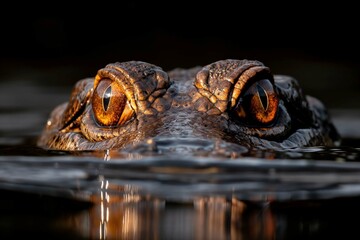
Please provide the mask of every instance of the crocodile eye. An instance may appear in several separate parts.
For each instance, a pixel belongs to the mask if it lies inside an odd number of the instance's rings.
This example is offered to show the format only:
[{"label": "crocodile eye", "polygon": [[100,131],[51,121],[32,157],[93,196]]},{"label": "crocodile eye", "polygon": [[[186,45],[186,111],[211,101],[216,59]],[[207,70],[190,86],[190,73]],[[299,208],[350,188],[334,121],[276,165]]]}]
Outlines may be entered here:
[{"label": "crocodile eye", "polygon": [[250,86],[240,98],[234,110],[235,114],[241,119],[245,120],[249,123],[253,123],[270,124],[275,118],[277,113],[279,100],[271,82],[267,79],[262,79],[264,80],[257,81]]},{"label": "crocodile eye", "polygon": [[117,83],[108,79],[102,79],[98,84],[93,94],[92,101],[92,106],[94,114],[95,119],[98,124],[102,126],[107,126],[112,127],[117,126],[123,124],[132,117],[134,112],[131,107],[127,98],[123,91]]}]

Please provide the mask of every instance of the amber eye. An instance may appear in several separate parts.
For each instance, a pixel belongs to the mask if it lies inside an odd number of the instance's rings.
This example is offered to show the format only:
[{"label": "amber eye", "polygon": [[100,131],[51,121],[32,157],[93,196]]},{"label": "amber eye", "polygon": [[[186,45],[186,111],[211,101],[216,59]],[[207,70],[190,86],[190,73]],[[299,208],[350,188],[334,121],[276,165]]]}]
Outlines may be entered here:
[{"label": "amber eye", "polygon": [[117,83],[108,79],[102,79],[98,84],[93,94],[92,101],[92,106],[95,118],[98,124],[102,126],[108,126],[112,127],[120,125],[124,123],[131,118],[134,112],[131,107],[128,101],[126,96],[123,91]]},{"label": "amber eye", "polygon": [[234,110],[237,116],[241,119],[243,119],[251,123],[253,122],[257,123],[266,124],[270,124],[275,118],[277,113],[279,100],[271,82],[267,79],[263,79],[252,84],[241,97],[236,106]]}]

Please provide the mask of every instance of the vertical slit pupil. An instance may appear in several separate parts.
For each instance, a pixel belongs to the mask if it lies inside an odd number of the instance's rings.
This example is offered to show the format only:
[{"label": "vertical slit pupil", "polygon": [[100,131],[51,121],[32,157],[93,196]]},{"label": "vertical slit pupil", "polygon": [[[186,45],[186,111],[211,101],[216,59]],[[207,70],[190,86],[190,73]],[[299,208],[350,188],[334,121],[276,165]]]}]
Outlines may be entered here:
[{"label": "vertical slit pupil", "polygon": [[111,96],[111,92],[112,92],[111,86],[109,86],[105,91],[103,97],[103,105],[104,111],[107,111],[109,106]]},{"label": "vertical slit pupil", "polygon": [[266,92],[261,86],[257,84],[257,89],[262,105],[265,111],[267,110],[268,106],[268,97]]}]

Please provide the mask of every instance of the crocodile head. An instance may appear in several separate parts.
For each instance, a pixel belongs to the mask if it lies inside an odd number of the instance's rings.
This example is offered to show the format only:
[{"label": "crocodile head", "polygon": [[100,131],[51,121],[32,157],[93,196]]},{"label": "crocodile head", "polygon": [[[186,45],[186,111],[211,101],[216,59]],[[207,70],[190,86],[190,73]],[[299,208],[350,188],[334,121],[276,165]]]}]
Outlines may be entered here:
[{"label": "crocodile head", "polygon": [[39,146],[47,149],[68,150],[95,150],[122,149],[142,145],[161,145],[178,152],[199,147],[205,148],[211,143],[225,144],[225,148],[240,146],[246,148],[275,149],[285,149],[312,146],[330,146],[339,142],[339,137],[330,119],[325,107],[318,99],[304,94],[297,80],[288,75],[274,75],[268,67],[256,60],[245,60],[227,59],[215,62],[206,66],[187,69],[177,68],[167,72],[155,65],[140,61],[118,62],[110,64],[99,70],[94,78],[86,78],[77,82],[72,91],[69,101],[57,106],[52,112],[38,141]]}]

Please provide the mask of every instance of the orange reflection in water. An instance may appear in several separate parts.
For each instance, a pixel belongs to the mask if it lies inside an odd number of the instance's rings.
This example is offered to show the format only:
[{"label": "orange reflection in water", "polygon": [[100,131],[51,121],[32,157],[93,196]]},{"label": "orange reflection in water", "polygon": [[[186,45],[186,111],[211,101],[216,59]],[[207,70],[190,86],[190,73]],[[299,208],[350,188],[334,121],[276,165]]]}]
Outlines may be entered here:
[{"label": "orange reflection in water", "polygon": [[[155,200],[148,201],[140,197],[137,192],[137,188],[129,185],[119,186],[109,185],[109,181],[105,180],[101,182],[101,187],[100,196],[95,195],[91,198],[96,204],[89,212],[89,238],[94,239],[156,239],[158,234],[156,232],[157,227],[152,224],[157,224],[157,212],[162,202]],[[109,192],[114,192],[121,193],[123,194],[114,194],[110,195]],[[146,235],[141,234],[146,231]]]},{"label": "orange reflection in water", "polygon": [[276,220],[270,209],[266,207],[256,208],[249,208],[244,202],[219,196],[209,197],[200,197],[191,202],[177,202],[165,201],[144,196],[140,196],[139,191],[136,187],[129,185],[121,186],[117,185],[113,185],[106,180],[101,182],[101,186],[99,194],[92,196],[95,205],[87,211],[76,216],[72,221],[72,227],[83,236],[88,239],[209,239],[275,239],[276,233]]}]

